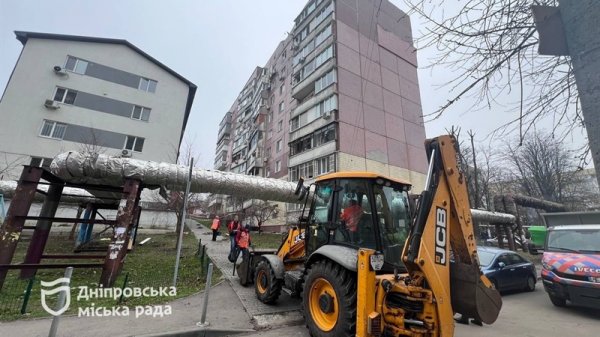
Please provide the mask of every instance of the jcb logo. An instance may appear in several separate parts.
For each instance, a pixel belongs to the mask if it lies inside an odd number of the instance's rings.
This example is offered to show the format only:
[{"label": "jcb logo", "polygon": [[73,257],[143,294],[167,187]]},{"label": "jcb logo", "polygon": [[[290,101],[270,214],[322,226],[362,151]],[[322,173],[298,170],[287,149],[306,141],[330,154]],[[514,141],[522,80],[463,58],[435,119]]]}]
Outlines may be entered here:
[{"label": "jcb logo", "polygon": [[437,264],[446,265],[446,261],[447,231],[447,214],[444,208],[437,207],[436,212],[435,242],[435,261]]}]

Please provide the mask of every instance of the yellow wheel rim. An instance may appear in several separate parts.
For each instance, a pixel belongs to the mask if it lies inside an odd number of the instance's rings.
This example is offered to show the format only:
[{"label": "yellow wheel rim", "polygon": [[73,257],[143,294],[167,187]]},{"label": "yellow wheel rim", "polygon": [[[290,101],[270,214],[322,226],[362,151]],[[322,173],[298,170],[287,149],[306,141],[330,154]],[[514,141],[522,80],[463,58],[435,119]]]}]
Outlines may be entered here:
[{"label": "yellow wheel rim", "polygon": [[259,293],[264,294],[267,290],[268,286],[267,284],[263,285],[263,279],[264,281],[267,277],[265,276],[267,276],[264,270],[260,270],[257,275],[256,281],[256,285],[259,292]]},{"label": "yellow wheel rim", "polygon": [[[311,287],[309,295],[309,302],[310,313],[315,323],[320,330],[325,332],[330,331],[334,328],[337,322],[339,313],[338,301],[334,289],[330,282],[322,278],[318,278],[314,282]],[[330,308],[323,310],[323,298],[327,298],[331,299],[331,303]]]}]

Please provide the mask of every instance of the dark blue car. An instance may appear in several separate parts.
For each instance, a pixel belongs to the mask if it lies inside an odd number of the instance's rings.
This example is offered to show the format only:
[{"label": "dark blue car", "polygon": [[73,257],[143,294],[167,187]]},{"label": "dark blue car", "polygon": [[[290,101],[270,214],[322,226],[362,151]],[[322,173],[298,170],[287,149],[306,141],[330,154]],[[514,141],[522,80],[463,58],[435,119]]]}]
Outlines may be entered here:
[{"label": "dark blue car", "polygon": [[507,250],[490,247],[478,247],[478,253],[482,271],[499,291],[512,290],[517,290],[534,291],[537,279],[536,273],[536,269],[533,263],[529,262],[518,254],[514,252]]}]

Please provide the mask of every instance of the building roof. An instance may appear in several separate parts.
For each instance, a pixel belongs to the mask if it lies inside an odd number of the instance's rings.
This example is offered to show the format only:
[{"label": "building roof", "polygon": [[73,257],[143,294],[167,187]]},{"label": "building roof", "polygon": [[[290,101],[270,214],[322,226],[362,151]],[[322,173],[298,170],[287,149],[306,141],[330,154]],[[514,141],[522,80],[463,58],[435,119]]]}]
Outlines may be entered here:
[{"label": "building roof", "polygon": [[197,86],[193,83],[184,77],[165,65],[126,40],[122,39],[102,38],[85,36],[69,35],[46,33],[19,31],[14,31],[17,38],[24,46],[29,38],[42,39],[60,40],[82,42],[117,44],[125,45],[149,60],[161,68],[188,85],[189,90],[180,140],[181,143],[196,92]]}]

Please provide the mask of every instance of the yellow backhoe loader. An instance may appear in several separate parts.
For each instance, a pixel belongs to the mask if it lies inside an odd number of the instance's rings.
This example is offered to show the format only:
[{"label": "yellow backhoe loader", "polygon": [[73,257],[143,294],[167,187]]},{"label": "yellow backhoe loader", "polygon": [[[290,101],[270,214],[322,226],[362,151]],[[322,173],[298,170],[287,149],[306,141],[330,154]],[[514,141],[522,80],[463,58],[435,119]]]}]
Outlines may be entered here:
[{"label": "yellow backhoe loader", "polygon": [[425,142],[429,165],[425,189],[414,203],[408,193],[412,186],[407,182],[367,172],[338,172],[319,177],[314,184],[307,186],[301,181],[298,185],[297,193],[306,195],[302,217],[297,225],[292,227],[276,253],[257,252],[245,259],[240,267],[242,284],[254,283],[257,296],[263,303],[274,304],[283,289],[302,298],[305,320],[312,336],[359,336],[454,336],[454,312],[491,324],[497,319],[502,303],[501,298],[490,282],[480,271],[465,179],[457,164],[457,142],[452,136],[441,136]]}]

